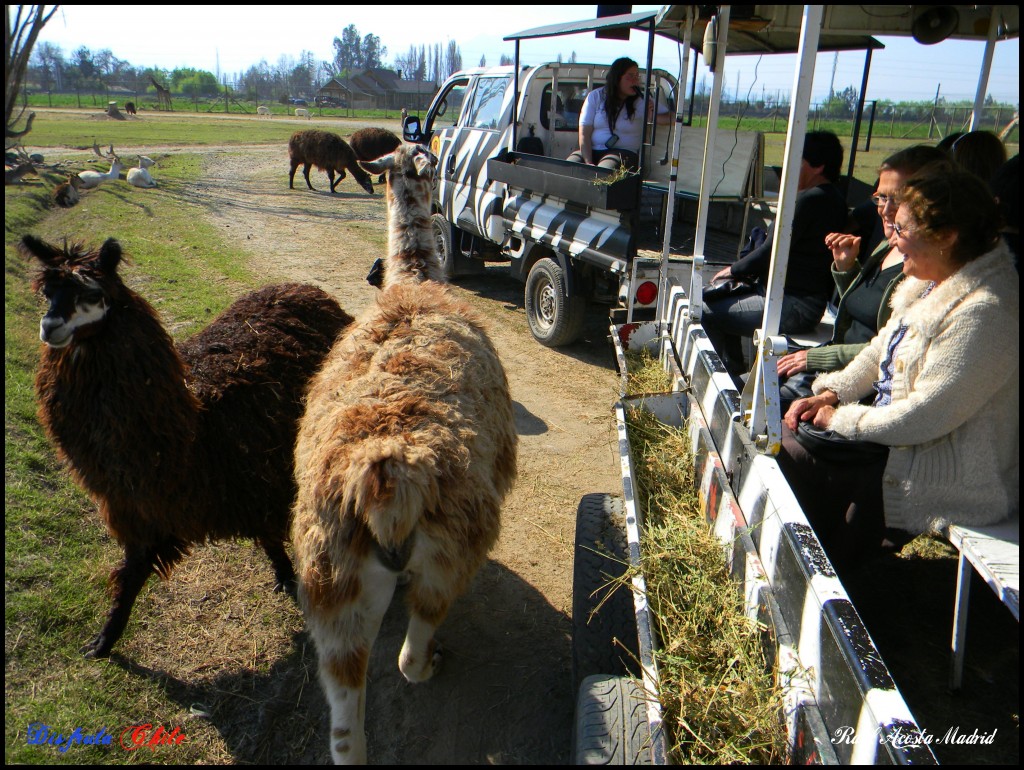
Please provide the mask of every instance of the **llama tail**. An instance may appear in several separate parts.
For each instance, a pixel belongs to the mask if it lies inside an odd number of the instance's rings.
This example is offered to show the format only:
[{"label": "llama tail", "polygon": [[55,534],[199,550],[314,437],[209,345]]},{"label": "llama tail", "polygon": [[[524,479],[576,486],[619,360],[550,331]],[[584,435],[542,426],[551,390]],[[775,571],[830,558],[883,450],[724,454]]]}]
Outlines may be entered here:
[{"label": "llama tail", "polygon": [[351,453],[349,466],[345,474],[342,501],[343,510],[353,511],[365,521],[378,543],[387,549],[399,549],[412,534],[424,513],[437,507],[440,498],[439,471],[436,452],[432,448],[416,445],[400,435],[367,439]]}]

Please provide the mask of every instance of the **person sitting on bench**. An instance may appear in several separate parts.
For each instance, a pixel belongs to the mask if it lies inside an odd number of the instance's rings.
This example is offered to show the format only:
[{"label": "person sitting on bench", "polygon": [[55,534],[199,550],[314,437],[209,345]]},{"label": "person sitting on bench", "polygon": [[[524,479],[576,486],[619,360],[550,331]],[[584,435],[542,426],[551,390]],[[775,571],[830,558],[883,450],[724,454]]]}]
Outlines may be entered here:
[{"label": "person sitting on bench", "polygon": [[[637,170],[639,166],[639,153],[643,138],[643,93],[640,87],[641,79],[637,62],[625,57],[615,60],[607,73],[605,85],[590,92],[585,100],[579,123],[579,138],[580,148],[569,155],[567,160],[615,170],[621,167]],[[657,123],[664,124],[671,122],[671,116],[663,103],[657,106]],[[648,104],[648,119],[654,118],[654,102]]]},{"label": "person sitting on bench", "polygon": [[[814,397],[796,400],[785,415],[779,465],[832,562],[841,569],[879,551],[887,538],[895,547],[914,535],[956,524],[975,526],[997,523],[1019,509],[1019,280],[1008,249],[999,234],[1001,218],[988,186],[972,174],[959,170],[928,173],[928,168],[906,182],[893,223],[896,247],[903,253],[905,278],[893,295],[891,319],[845,369],[820,375],[813,383]],[[840,462],[835,456],[835,436],[806,435],[807,424],[861,444],[863,463],[851,452]],[[874,402],[867,406],[861,401],[874,392]]]},{"label": "person sitting on bench", "polygon": [[894,242],[893,224],[898,205],[898,193],[907,179],[929,164],[944,163],[946,171],[953,168],[946,154],[930,145],[916,145],[897,152],[884,160],[879,169],[877,186],[872,198],[882,222],[885,239],[862,264],[857,258],[862,238],[844,233],[829,233],[824,240],[833,254],[832,277],[840,295],[832,339],[825,345],[789,353],[778,359],[778,371],[783,412],[796,398],[812,396],[811,385],[817,373],[839,370],[849,364],[885,324],[891,313],[889,301],[894,290],[903,278],[903,256]]},{"label": "person sitting on bench", "polygon": [[[781,334],[812,331],[821,319],[833,290],[833,283],[830,271],[831,255],[824,241],[826,234],[844,229],[847,221],[847,203],[836,186],[843,159],[843,148],[837,136],[831,132],[820,131],[806,133],[803,149],[780,323]],[[775,230],[774,222],[764,243],[715,275],[709,285],[724,279],[741,279],[749,283],[749,288],[718,299],[705,301],[701,323],[730,373],[736,378],[746,372],[741,341],[761,326]]]}]

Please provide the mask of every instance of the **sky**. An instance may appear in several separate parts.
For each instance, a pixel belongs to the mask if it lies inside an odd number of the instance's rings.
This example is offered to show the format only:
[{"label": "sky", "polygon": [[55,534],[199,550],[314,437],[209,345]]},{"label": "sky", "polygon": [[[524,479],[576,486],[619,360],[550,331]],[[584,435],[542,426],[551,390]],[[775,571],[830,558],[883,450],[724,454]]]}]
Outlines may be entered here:
[{"label": "sky", "polygon": [[[387,49],[385,64],[416,46],[455,41],[461,49],[464,67],[478,66],[483,55],[489,65],[496,65],[502,53],[513,55],[514,45],[501,37],[535,27],[594,17],[597,5],[505,5],[342,6],[263,5],[207,6],[142,5],[100,6],[72,5],[60,7],[38,38],[62,47],[66,57],[83,45],[94,51],[106,49],[135,66],[154,66],[169,70],[180,66],[206,70],[230,79],[264,59],[273,67],[283,55],[297,60],[303,50],[312,52],[318,61],[333,59],[333,39],[352,23],[362,36],[375,33]],[[881,37],[887,48],[873,54],[867,99],[932,100],[937,90],[949,100],[973,99],[984,47],[980,42],[952,40],[930,46],[919,45],[907,38]],[[646,59],[646,34],[634,31],[630,42],[596,40],[591,33],[521,43],[521,60],[528,65],[568,57],[575,51],[579,62],[608,62],[624,54],[642,62]],[[792,88],[794,56],[730,57],[725,83],[727,96],[756,99],[765,94],[786,93]],[[812,98],[825,99],[833,82],[837,91],[851,84],[860,89],[864,52],[823,53],[818,56]],[[1019,104],[1019,43],[1015,40],[997,44],[988,91],[999,101]],[[674,42],[659,39],[655,47],[655,65],[677,76],[680,55]],[[636,5],[634,11],[656,10],[659,6]],[[698,68],[698,86],[706,70]]]}]

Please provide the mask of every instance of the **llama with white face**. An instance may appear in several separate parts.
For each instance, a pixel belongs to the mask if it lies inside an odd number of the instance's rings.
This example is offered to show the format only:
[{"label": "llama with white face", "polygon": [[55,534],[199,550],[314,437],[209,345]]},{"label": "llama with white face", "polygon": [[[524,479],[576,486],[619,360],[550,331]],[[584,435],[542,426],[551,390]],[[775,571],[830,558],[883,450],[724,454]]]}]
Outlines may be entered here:
[{"label": "llama with white face", "polygon": [[362,165],[372,173],[386,173],[389,235],[384,284],[375,304],[340,339],[312,383],[296,447],[297,495],[293,528],[300,601],[318,651],[320,679],[331,708],[331,752],[335,763],[353,764],[366,762],[365,691],[370,652],[400,574],[408,575],[407,600],[410,619],[398,666],[410,683],[428,680],[440,665],[441,651],[433,636],[455,599],[464,592],[499,536],[501,505],[515,478],[517,441],[510,395],[503,367],[478,315],[450,291],[443,281],[430,224],[435,157],[421,147],[403,146],[378,161]]},{"label": "llama with white face", "polygon": [[78,245],[55,246],[26,235],[21,250],[42,264],[33,285],[49,302],[39,327],[44,346],[35,383],[41,422],[76,480],[97,502],[99,515],[125,551],[123,562],[110,574],[113,600],[106,624],[82,650],[89,657],[107,657],[125,630],[136,597],[153,571],[166,578],[194,545],[217,539],[251,538],[268,554],[280,588],[291,586],[295,575],[285,549],[294,498],[294,443],[306,385],[319,368],[341,329],[353,320],[318,287],[300,284],[269,286],[239,298],[201,332],[175,346],[153,307],[121,280],[122,250],[113,238],[94,251]]}]

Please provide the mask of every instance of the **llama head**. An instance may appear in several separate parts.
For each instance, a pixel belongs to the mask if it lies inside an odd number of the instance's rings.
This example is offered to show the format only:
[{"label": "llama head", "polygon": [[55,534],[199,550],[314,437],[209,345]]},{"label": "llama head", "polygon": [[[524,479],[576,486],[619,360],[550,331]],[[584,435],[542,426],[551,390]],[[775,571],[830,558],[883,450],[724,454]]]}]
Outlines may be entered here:
[{"label": "llama head", "polygon": [[372,174],[385,174],[389,198],[395,203],[404,203],[408,206],[425,205],[428,216],[431,202],[435,171],[438,161],[437,157],[427,149],[419,145],[403,144],[391,153],[373,161],[362,161],[359,165]]},{"label": "llama head", "polygon": [[33,282],[33,289],[43,295],[49,304],[40,324],[40,339],[52,348],[64,348],[74,341],[90,336],[100,329],[112,304],[112,298],[124,287],[116,270],[122,259],[121,245],[113,238],[108,239],[98,250],[88,250],[81,244],[66,244],[61,248],[26,234],[19,247],[25,255],[38,259],[43,265]]}]

